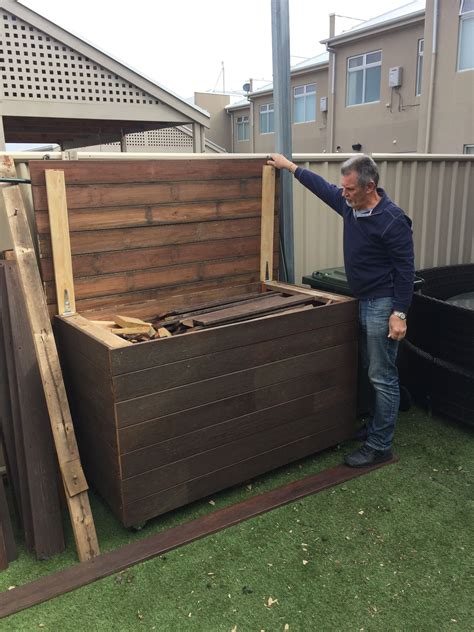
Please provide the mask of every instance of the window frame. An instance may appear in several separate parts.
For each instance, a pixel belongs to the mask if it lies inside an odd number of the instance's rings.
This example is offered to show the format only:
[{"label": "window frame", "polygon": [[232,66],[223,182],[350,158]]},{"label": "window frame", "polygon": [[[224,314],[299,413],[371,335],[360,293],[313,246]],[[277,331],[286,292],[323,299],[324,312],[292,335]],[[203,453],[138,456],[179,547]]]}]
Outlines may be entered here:
[{"label": "window frame", "polygon": [[[245,142],[250,140],[250,119],[249,115],[243,115],[237,117],[236,125],[237,131],[237,135],[236,142]],[[239,130],[243,128],[243,138],[239,138]],[[247,134],[244,133],[247,132]]]},{"label": "window frame", "polygon": [[[275,127],[274,118],[274,101],[269,103],[263,104],[259,106],[259,131],[261,135],[271,134],[275,133],[274,125]],[[266,131],[262,131],[262,117],[265,116],[268,122],[268,127],[270,127],[269,123],[271,114],[273,114],[273,129]]]},{"label": "window frame", "polygon": [[469,71],[474,69],[474,57],[471,66],[464,68],[460,68],[461,56],[461,49],[463,29],[463,23],[474,19],[474,8],[469,10],[464,10],[466,0],[460,0],[459,18],[458,39],[457,61],[456,70],[458,72],[464,72]]},{"label": "window frame", "polygon": [[[296,125],[307,123],[316,122],[317,118],[317,89],[316,84],[314,81],[313,83],[305,84],[294,86],[293,91],[293,123]],[[297,122],[295,116],[297,99],[303,99],[303,120]],[[307,99],[308,95],[314,95],[314,112],[309,115],[314,117],[312,118],[307,118]],[[296,92],[299,89],[303,89],[304,93],[296,95]],[[314,91],[308,93],[308,88],[314,87]]]},{"label": "window frame", "polygon": [[[383,53],[382,49],[377,49],[365,53],[361,53],[347,58],[346,63],[346,107],[354,107],[362,105],[372,104],[380,102],[381,76],[380,75],[379,94],[379,98],[373,101],[365,101],[366,83],[366,79],[367,69],[378,67],[382,68]],[[361,102],[353,103],[349,103],[349,77],[351,73],[359,72],[363,71],[362,96],[363,100]],[[371,55],[376,53],[380,53],[380,61],[367,63],[367,56]],[[362,65],[350,68],[350,61],[359,57],[363,57]]]},{"label": "window frame", "polygon": [[423,73],[424,61],[424,38],[420,38],[418,41],[417,54],[416,82],[415,89],[415,96],[421,96],[422,86]]},{"label": "window frame", "polygon": [[[464,144],[463,147],[463,154],[468,155],[474,155],[474,144]],[[471,151],[468,150],[473,150]]]}]

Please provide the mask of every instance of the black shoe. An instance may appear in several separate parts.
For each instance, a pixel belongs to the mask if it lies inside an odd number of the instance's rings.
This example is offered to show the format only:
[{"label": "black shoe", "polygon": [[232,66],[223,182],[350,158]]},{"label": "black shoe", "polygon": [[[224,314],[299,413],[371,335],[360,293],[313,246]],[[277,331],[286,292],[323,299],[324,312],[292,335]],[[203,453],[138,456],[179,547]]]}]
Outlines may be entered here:
[{"label": "black shoe", "polygon": [[376,450],[364,444],[357,450],[345,456],[344,460],[346,464],[351,467],[366,467],[385,462],[391,459],[393,457],[391,450]]},{"label": "black shoe", "polygon": [[368,426],[367,424],[363,424],[363,425],[356,429],[355,433],[353,437],[356,441],[357,440],[363,441],[367,439],[368,433]]}]

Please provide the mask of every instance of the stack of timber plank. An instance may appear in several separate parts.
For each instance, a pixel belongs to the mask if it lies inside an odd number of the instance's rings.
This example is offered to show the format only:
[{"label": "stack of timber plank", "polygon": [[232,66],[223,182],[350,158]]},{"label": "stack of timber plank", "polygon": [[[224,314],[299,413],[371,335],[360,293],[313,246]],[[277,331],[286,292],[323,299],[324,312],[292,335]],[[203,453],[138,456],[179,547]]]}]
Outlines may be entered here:
[{"label": "stack of timber plank", "polygon": [[32,338],[20,289],[15,261],[0,261],[0,360],[1,396],[0,414],[8,477],[28,550],[34,551],[38,559],[46,559],[64,550],[64,543],[57,463],[42,383],[36,359]]}]

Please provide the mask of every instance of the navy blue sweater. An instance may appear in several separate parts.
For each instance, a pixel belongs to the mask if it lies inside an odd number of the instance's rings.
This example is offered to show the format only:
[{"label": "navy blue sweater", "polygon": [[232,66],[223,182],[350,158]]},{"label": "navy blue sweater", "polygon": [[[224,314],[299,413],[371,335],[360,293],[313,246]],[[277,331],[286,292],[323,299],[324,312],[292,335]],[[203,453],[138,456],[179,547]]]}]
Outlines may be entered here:
[{"label": "navy blue sweater", "polygon": [[414,277],[414,253],[411,221],[400,208],[395,205],[382,189],[376,189],[381,199],[370,215],[362,217],[355,217],[353,210],[346,202],[342,194],[342,189],[329,183],[320,176],[309,170],[298,167],[295,172],[295,177],[307,188],[343,217],[344,226],[344,257],[346,273],[349,286],[354,296],[360,299],[368,299],[386,297],[393,297],[393,309],[406,312],[412,300]]}]

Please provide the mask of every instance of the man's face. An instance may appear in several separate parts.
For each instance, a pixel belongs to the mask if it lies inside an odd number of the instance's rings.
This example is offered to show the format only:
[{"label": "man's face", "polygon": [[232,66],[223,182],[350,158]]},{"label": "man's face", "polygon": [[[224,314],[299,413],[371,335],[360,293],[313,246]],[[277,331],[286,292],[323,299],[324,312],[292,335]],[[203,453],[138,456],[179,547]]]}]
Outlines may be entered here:
[{"label": "man's face", "polygon": [[353,171],[347,174],[342,176],[341,183],[343,191],[343,195],[348,205],[355,210],[360,210],[366,208],[370,201],[370,196],[374,189],[374,183],[372,182],[365,186],[359,185],[358,180],[357,173]]}]

